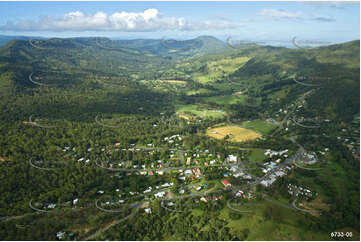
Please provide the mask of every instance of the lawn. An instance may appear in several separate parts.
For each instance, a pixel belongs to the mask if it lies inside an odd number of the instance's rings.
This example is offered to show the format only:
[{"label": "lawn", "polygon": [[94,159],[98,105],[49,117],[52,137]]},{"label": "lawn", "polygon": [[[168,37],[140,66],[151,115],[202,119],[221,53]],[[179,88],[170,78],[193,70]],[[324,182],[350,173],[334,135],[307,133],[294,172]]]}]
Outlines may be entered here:
[{"label": "lawn", "polygon": [[198,73],[193,76],[194,79],[201,83],[204,83],[213,82],[219,79],[223,79],[224,77],[224,73],[229,74],[235,71],[243,66],[250,58],[248,57],[240,57],[236,58],[225,58],[214,61],[211,61],[207,62],[207,74],[202,73]]},{"label": "lawn", "polygon": [[214,103],[222,105],[227,104],[233,104],[242,103],[246,100],[246,96],[240,95],[241,96],[235,95],[230,95],[224,96],[226,95],[222,95],[218,96],[204,97],[203,100],[208,103]]},{"label": "lawn", "polygon": [[209,136],[218,139],[222,139],[228,135],[230,137],[229,140],[233,142],[242,142],[250,140],[254,140],[262,135],[258,133],[249,129],[244,128],[237,126],[232,125],[228,125],[228,126],[217,127],[209,128],[206,133]]},{"label": "lawn", "polygon": [[243,127],[251,129],[255,131],[263,134],[267,134],[271,132],[271,131],[277,127],[277,126],[274,125],[268,122],[261,120],[254,120],[250,121],[246,121],[242,123],[242,125]]}]

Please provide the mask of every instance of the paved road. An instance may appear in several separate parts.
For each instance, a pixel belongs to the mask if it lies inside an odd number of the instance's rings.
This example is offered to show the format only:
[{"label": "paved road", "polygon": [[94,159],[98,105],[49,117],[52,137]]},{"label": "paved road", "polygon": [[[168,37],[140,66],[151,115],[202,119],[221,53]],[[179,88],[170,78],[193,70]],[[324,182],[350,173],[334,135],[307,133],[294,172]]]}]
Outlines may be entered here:
[{"label": "paved road", "polygon": [[240,213],[251,213],[254,211],[250,210],[241,210],[231,207],[230,202],[230,201],[234,199],[229,199],[227,202],[227,207],[232,210]]},{"label": "paved road", "polygon": [[308,210],[302,209],[296,206],[297,197],[295,197],[294,201],[292,203],[292,207],[297,210],[302,212],[309,213],[318,212],[313,210]]},{"label": "paved road", "polygon": [[284,204],[280,202],[272,200],[266,197],[264,197],[265,200],[270,202],[279,206],[283,206],[282,207],[294,210],[295,209],[292,204]]},{"label": "paved road", "polygon": [[118,220],[116,220],[112,222],[104,227],[98,230],[93,234],[88,236],[81,240],[87,241],[85,240],[92,240],[110,228],[126,220],[127,220],[135,215],[139,209],[139,207],[137,207],[136,211],[135,211],[129,215],[125,217]]},{"label": "paved road", "polygon": [[316,126],[307,126],[297,122],[294,118],[293,116],[292,120],[295,124],[301,127],[306,128],[314,129],[315,128],[320,128],[321,126],[320,125]]},{"label": "paved road", "polygon": [[322,85],[320,84],[313,84],[305,83],[297,81],[295,77],[293,79],[296,83],[304,86],[313,87],[318,87]]},{"label": "paved road", "polygon": [[298,99],[294,105],[293,109],[286,114],[286,115],[280,123],[278,128],[269,136],[273,137],[280,129],[283,129],[283,126],[284,124],[292,113],[294,113],[294,112],[299,104],[298,103],[303,101],[306,97],[312,93],[312,90],[309,91],[305,93]]},{"label": "paved road", "polygon": [[120,125],[115,126],[107,125],[106,125],[102,123],[98,120],[98,114],[95,118],[95,122],[99,125],[104,126],[102,127],[113,128],[119,128],[122,126]]},{"label": "paved road", "polygon": [[33,83],[34,84],[42,86],[55,86],[50,84],[45,84],[34,81],[32,78],[33,73],[31,73],[28,77],[29,81]]},{"label": "paved road", "polygon": [[33,213],[29,213],[21,215],[14,216],[0,217],[0,221],[3,221],[14,220],[23,218],[27,216],[36,215],[41,214],[41,212],[35,212]]},{"label": "paved road", "polygon": [[51,170],[51,171],[59,169],[60,168],[45,168],[39,167],[33,164],[32,162],[32,158],[30,158],[29,161],[30,166],[31,166],[37,169],[44,170]]},{"label": "paved road", "polygon": [[49,50],[53,48],[46,48],[37,46],[32,43],[33,40],[31,39],[29,39],[29,42],[32,47],[42,50]]},{"label": "paved road", "polygon": [[[56,128],[59,126],[52,126],[40,125],[33,121],[32,120],[32,115],[30,115],[29,119],[29,123],[30,123],[35,126],[43,128]],[[62,120],[53,120],[56,121],[64,121]]]}]

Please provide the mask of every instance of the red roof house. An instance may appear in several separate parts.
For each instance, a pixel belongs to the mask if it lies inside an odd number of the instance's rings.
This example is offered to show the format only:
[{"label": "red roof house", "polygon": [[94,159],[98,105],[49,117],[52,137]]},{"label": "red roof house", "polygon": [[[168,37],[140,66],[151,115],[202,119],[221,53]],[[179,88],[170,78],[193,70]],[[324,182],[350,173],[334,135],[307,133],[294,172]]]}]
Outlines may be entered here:
[{"label": "red roof house", "polygon": [[231,183],[227,180],[222,180],[221,182],[227,189],[227,187],[231,187]]}]

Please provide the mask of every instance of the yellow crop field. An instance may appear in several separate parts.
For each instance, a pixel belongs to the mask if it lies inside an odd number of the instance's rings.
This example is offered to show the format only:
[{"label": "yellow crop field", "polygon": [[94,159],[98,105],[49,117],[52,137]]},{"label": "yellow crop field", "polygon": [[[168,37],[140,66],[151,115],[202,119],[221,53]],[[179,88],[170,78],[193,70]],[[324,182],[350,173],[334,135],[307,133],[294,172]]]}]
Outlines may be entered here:
[{"label": "yellow crop field", "polygon": [[237,142],[242,142],[256,139],[262,135],[252,130],[244,128],[238,126],[228,125],[229,126],[216,127],[208,129],[206,133],[209,136],[218,139],[222,139],[228,135],[230,137],[228,141]]}]

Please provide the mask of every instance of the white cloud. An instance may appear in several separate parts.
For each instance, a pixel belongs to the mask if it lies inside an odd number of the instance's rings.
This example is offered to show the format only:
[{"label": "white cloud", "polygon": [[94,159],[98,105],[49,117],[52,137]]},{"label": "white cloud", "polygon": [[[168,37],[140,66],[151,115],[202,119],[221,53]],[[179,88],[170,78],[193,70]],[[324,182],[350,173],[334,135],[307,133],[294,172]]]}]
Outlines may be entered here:
[{"label": "white cloud", "polygon": [[216,21],[194,22],[190,22],[183,18],[169,17],[163,17],[156,8],[146,9],[144,12],[127,12],[125,11],[109,14],[99,11],[93,15],[89,15],[79,11],[75,11],[67,13],[61,18],[45,17],[35,20],[26,20],[15,22],[8,22],[4,25],[0,26],[0,30],[19,31],[112,31],[135,32],[141,32],[163,30],[182,30],[187,31],[221,29],[230,29],[240,27],[240,25],[229,21]]},{"label": "white cloud", "polygon": [[301,13],[299,12],[291,12],[280,9],[279,9],[266,8],[261,11],[261,15],[273,18],[280,19],[285,18],[289,19],[294,18],[299,18],[301,17]]}]

